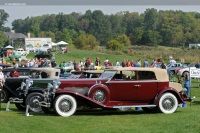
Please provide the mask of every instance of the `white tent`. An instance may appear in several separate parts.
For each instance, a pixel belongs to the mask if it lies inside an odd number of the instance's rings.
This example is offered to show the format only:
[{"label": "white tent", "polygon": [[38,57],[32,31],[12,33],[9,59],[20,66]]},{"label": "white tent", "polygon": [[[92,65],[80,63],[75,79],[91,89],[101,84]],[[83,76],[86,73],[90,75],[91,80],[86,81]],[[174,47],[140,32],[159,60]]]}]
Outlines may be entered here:
[{"label": "white tent", "polygon": [[6,49],[12,49],[14,48],[10,45],[9,45],[4,48]]},{"label": "white tent", "polygon": [[57,44],[53,42],[52,43],[51,42],[52,46],[57,46]]},{"label": "white tent", "polygon": [[68,45],[68,43],[63,41],[61,41],[55,44],[59,45]]}]

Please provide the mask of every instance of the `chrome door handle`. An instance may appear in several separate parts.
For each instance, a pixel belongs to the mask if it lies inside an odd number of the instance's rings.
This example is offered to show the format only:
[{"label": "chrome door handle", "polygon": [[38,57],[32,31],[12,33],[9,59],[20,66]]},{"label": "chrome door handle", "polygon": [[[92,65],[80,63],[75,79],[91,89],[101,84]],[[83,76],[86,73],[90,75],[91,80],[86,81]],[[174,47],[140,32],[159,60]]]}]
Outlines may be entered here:
[{"label": "chrome door handle", "polygon": [[136,87],[140,87],[142,85],[133,85]]}]

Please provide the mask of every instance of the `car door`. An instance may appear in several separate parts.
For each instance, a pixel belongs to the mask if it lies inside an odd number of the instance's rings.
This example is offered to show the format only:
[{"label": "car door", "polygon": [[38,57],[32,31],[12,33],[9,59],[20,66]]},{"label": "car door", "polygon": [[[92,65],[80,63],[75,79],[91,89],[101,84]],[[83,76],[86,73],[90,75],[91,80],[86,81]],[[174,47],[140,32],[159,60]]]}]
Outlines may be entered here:
[{"label": "car door", "polygon": [[154,73],[152,72],[144,71],[136,71],[134,76],[131,79],[130,77],[124,78],[122,77],[118,79],[113,78],[109,83],[109,87],[111,95],[110,100],[113,101],[148,101],[153,100],[157,93],[157,81]]},{"label": "car door", "polygon": [[139,71],[138,70],[137,75],[138,73],[137,84],[135,84],[136,87],[134,100],[141,101],[146,101],[153,100],[156,95],[158,90],[157,86],[157,82],[158,82],[156,78],[155,73],[150,71]]}]

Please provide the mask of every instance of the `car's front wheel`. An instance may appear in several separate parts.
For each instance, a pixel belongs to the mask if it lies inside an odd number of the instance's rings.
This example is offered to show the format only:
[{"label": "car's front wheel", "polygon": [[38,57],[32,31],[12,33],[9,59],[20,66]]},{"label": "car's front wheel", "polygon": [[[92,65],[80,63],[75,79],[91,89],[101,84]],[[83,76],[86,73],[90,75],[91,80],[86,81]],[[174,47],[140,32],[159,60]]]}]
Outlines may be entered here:
[{"label": "car's front wheel", "polygon": [[73,97],[69,95],[61,95],[57,97],[54,102],[54,109],[57,114],[61,116],[68,117],[66,116],[70,116],[74,114],[77,108],[77,103],[74,97]]},{"label": "car's front wheel", "polygon": [[29,109],[34,112],[38,112],[42,111],[40,104],[39,106],[39,101],[40,103],[43,99],[43,95],[41,93],[37,92],[32,92],[34,93],[31,93],[27,96],[26,101],[26,105],[29,105]]},{"label": "car's front wheel", "polygon": [[176,96],[175,96],[171,93],[164,93],[161,97],[159,101],[159,107],[160,111],[166,114],[170,114],[175,112],[178,106],[178,102]]},{"label": "car's front wheel", "polygon": [[1,91],[1,102],[7,102],[8,100],[9,95],[8,94],[7,90],[3,89]]}]

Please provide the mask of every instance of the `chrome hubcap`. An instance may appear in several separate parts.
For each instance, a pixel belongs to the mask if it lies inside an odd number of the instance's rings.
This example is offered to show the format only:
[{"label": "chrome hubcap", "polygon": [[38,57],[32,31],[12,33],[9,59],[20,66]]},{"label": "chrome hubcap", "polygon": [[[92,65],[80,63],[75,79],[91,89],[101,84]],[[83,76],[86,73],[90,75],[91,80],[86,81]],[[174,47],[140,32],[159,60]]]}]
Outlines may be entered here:
[{"label": "chrome hubcap", "polygon": [[37,112],[41,111],[41,107],[39,105],[40,100],[41,102],[41,97],[39,96],[36,96],[32,97],[29,101],[29,105],[31,110]]},{"label": "chrome hubcap", "polygon": [[5,99],[6,95],[4,91],[2,89],[1,94],[1,101],[3,101]]},{"label": "chrome hubcap", "polygon": [[173,99],[170,97],[166,98],[165,98],[162,103],[163,108],[166,110],[170,110],[174,107],[174,103],[175,104]]},{"label": "chrome hubcap", "polygon": [[98,102],[103,102],[105,100],[106,96],[104,91],[102,90],[97,90],[94,94],[94,100],[96,100]]},{"label": "chrome hubcap", "polygon": [[71,109],[72,105],[70,101],[68,100],[64,100],[60,102],[59,105],[59,109],[63,112],[67,112]]}]

